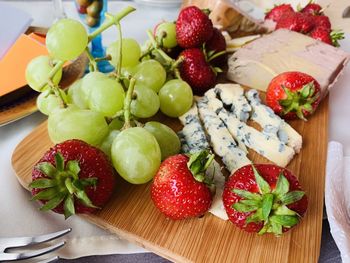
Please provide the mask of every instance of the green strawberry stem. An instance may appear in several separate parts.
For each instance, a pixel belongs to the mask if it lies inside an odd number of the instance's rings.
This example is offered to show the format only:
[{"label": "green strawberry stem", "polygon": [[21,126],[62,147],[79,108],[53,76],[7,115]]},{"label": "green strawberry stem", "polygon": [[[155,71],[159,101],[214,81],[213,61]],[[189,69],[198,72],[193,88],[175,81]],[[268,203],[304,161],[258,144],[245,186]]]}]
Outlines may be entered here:
[{"label": "green strawberry stem", "polygon": [[330,35],[332,42],[333,46],[337,47],[341,46],[340,45],[338,41],[343,39],[345,38],[344,33],[344,32],[340,30],[332,30],[330,34]]},{"label": "green strawberry stem", "polygon": [[130,110],[130,106],[132,99],[134,88],[136,80],[133,78],[131,78],[130,81],[126,96],[124,102],[124,121],[125,121],[124,125],[122,129],[126,129],[131,127],[130,118],[131,115]]},{"label": "green strawberry stem", "polygon": [[312,113],[314,110],[312,104],[319,98],[319,93],[315,93],[315,87],[313,82],[310,82],[302,87],[299,91],[292,91],[283,85],[281,87],[286,95],[286,98],[279,100],[279,103],[283,109],[283,113],[284,115],[290,112],[295,112],[298,117],[303,120],[307,121],[304,116],[304,112]]},{"label": "green strawberry stem", "polygon": [[233,192],[237,195],[242,198],[240,201],[232,205],[233,209],[242,213],[251,213],[249,217],[246,220],[246,224],[254,222],[263,222],[264,225],[258,234],[273,233],[278,236],[282,234],[284,228],[290,228],[297,224],[300,216],[294,211],[288,208],[287,205],[294,203],[302,199],[305,193],[302,191],[289,191],[290,186],[288,180],[283,174],[283,171],[279,176],[275,188],[272,190],[270,186],[258,172],[252,164],[254,175],[259,191],[258,193],[254,193],[240,189],[233,189]]},{"label": "green strawberry stem", "polygon": [[96,186],[98,178],[93,177],[81,179],[79,177],[80,168],[77,160],[71,160],[64,164],[64,159],[60,152],[55,155],[55,166],[48,162],[39,163],[34,169],[41,171],[47,178],[40,178],[35,180],[30,183],[29,187],[33,189],[40,189],[42,190],[33,196],[32,200],[43,200],[47,202],[39,209],[42,211],[48,211],[53,209],[63,202],[65,218],[67,218],[75,213],[74,202],[74,197],[76,198],[86,206],[93,208],[98,208],[91,201],[85,192],[85,187],[92,186]]},{"label": "green strawberry stem", "polygon": [[190,170],[193,176],[196,181],[205,183],[210,189],[213,194],[215,191],[215,183],[214,185],[212,176],[210,179],[206,174],[206,171],[214,159],[215,155],[210,153],[207,149],[202,151],[198,152],[191,155],[189,160],[187,164],[188,169]]}]

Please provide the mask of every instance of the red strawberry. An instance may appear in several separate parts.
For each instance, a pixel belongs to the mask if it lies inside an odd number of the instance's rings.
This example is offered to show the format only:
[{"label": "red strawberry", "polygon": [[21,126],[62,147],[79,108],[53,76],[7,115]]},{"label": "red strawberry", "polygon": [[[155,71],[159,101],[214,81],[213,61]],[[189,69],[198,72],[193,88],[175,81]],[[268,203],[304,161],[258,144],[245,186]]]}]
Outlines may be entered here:
[{"label": "red strawberry", "polygon": [[178,18],[176,22],[176,35],[177,41],[180,46],[184,48],[198,47],[211,38],[213,33],[213,27],[212,23],[207,14],[195,6],[190,6],[181,10],[179,14]]},{"label": "red strawberry", "polygon": [[319,15],[321,16],[317,16],[313,17],[313,20],[315,24],[316,29],[318,27],[324,27],[324,28],[329,30],[330,33],[331,29],[331,23],[328,17],[323,15]]},{"label": "red strawberry", "polygon": [[[207,41],[205,45],[207,53],[208,51],[209,57],[214,57],[217,53],[226,51],[226,41],[220,30],[216,28],[214,28],[213,34],[211,38]],[[223,54],[216,57],[210,62],[215,65],[219,65],[219,66],[224,64],[227,58],[227,54]]]},{"label": "red strawberry", "polygon": [[332,45],[332,40],[330,34],[330,32],[327,28],[323,27],[316,27],[315,29],[311,31],[310,36],[315,39],[319,40],[328,44]]},{"label": "red strawberry", "polygon": [[282,4],[276,6],[267,12],[265,16],[265,19],[270,19],[276,22],[280,19],[283,14],[291,12],[294,13],[294,11],[291,5],[289,4]]},{"label": "red strawberry", "polygon": [[183,61],[180,65],[180,75],[192,88],[195,94],[202,94],[216,83],[216,74],[214,70],[206,60],[205,56],[202,50],[198,48],[190,48],[192,49],[187,49],[180,53],[180,57],[182,57]]},{"label": "red strawberry", "polygon": [[318,4],[310,2],[311,3],[309,3],[300,11],[303,13],[311,15],[317,16],[321,14],[322,14],[322,7]]},{"label": "red strawberry", "polygon": [[276,235],[280,235],[296,225],[307,210],[307,206],[308,202],[305,194],[301,189],[300,185],[296,177],[289,170],[270,164],[258,164],[256,165],[248,165],[239,169],[227,179],[223,193],[223,202],[230,221],[240,228],[248,232],[256,232],[260,234],[269,233],[273,233]]},{"label": "red strawberry", "polygon": [[299,72],[284,72],[273,78],[268,87],[266,93],[266,102],[269,107],[273,109],[275,113],[287,119],[294,119],[298,117],[304,120],[315,111],[320,101],[321,95],[320,85],[313,77],[307,74]]},{"label": "red strawberry", "polygon": [[110,198],[115,189],[116,179],[112,165],[105,154],[100,150],[80,140],[68,140],[56,145],[45,153],[35,166],[32,172],[32,182],[29,186],[32,188],[33,200],[38,200],[44,204],[41,208],[42,211],[52,210],[58,213],[64,214],[66,218],[75,213],[90,213],[95,211],[106,203]]},{"label": "red strawberry", "polygon": [[314,27],[314,25],[313,18],[305,14],[296,12],[293,13],[291,12],[287,13],[286,13],[281,16],[280,20],[278,20],[276,25],[276,29],[283,28],[302,33],[309,33]]},{"label": "red strawberry", "polygon": [[151,186],[151,197],[156,207],[169,218],[176,220],[202,216],[206,212],[209,210],[212,202],[212,196],[210,188],[212,188],[212,184],[205,175],[205,171],[214,157],[214,155],[210,155],[205,151],[192,155],[191,158],[183,154],[179,154],[168,158],[162,163],[155,177]]}]

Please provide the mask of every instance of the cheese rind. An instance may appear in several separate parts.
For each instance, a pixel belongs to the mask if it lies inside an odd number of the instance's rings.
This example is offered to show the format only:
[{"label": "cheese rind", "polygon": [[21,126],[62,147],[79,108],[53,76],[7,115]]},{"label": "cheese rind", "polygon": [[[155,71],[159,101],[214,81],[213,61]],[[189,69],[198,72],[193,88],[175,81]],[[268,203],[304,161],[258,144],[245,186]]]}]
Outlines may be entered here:
[{"label": "cheese rind", "polygon": [[196,101],[198,108],[199,115],[209,136],[209,140],[215,153],[221,157],[226,167],[231,173],[243,166],[251,163],[251,161],[247,158],[246,154],[243,150],[239,148],[237,144],[225,126],[225,125],[212,109],[210,109],[208,105],[208,99],[205,97],[196,97]]}]

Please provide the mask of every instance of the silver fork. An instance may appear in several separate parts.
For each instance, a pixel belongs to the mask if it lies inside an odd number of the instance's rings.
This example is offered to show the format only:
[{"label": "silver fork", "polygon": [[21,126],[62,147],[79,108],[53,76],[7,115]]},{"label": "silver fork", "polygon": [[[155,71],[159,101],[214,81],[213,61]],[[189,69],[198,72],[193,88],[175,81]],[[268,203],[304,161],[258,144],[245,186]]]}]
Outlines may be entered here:
[{"label": "silver fork", "polygon": [[[12,253],[7,251],[8,249],[13,248],[26,247],[26,246],[38,244],[50,241],[65,235],[70,232],[71,232],[71,228],[64,230],[53,233],[38,236],[30,237],[20,237],[0,238],[0,261],[9,261],[27,259],[40,256],[49,253],[58,249],[65,245],[65,241],[62,241],[56,244],[44,248],[26,252],[16,252]],[[58,259],[58,257],[56,257],[44,262],[51,262]]]}]

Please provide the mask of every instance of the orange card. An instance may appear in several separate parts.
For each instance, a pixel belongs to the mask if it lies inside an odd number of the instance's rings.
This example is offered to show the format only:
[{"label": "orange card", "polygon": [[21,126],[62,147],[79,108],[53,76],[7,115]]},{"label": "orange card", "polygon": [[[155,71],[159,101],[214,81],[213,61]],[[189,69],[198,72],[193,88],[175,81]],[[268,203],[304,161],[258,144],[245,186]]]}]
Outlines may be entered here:
[{"label": "orange card", "polygon": [[0,62],[0,97],[26,85],[25,72],[26,67],[29,62],[35,57],[41,55],[47,55],[48,53],[46,47],[39,41],[32,38],[27,35],[22,34],[6,54]]}]

